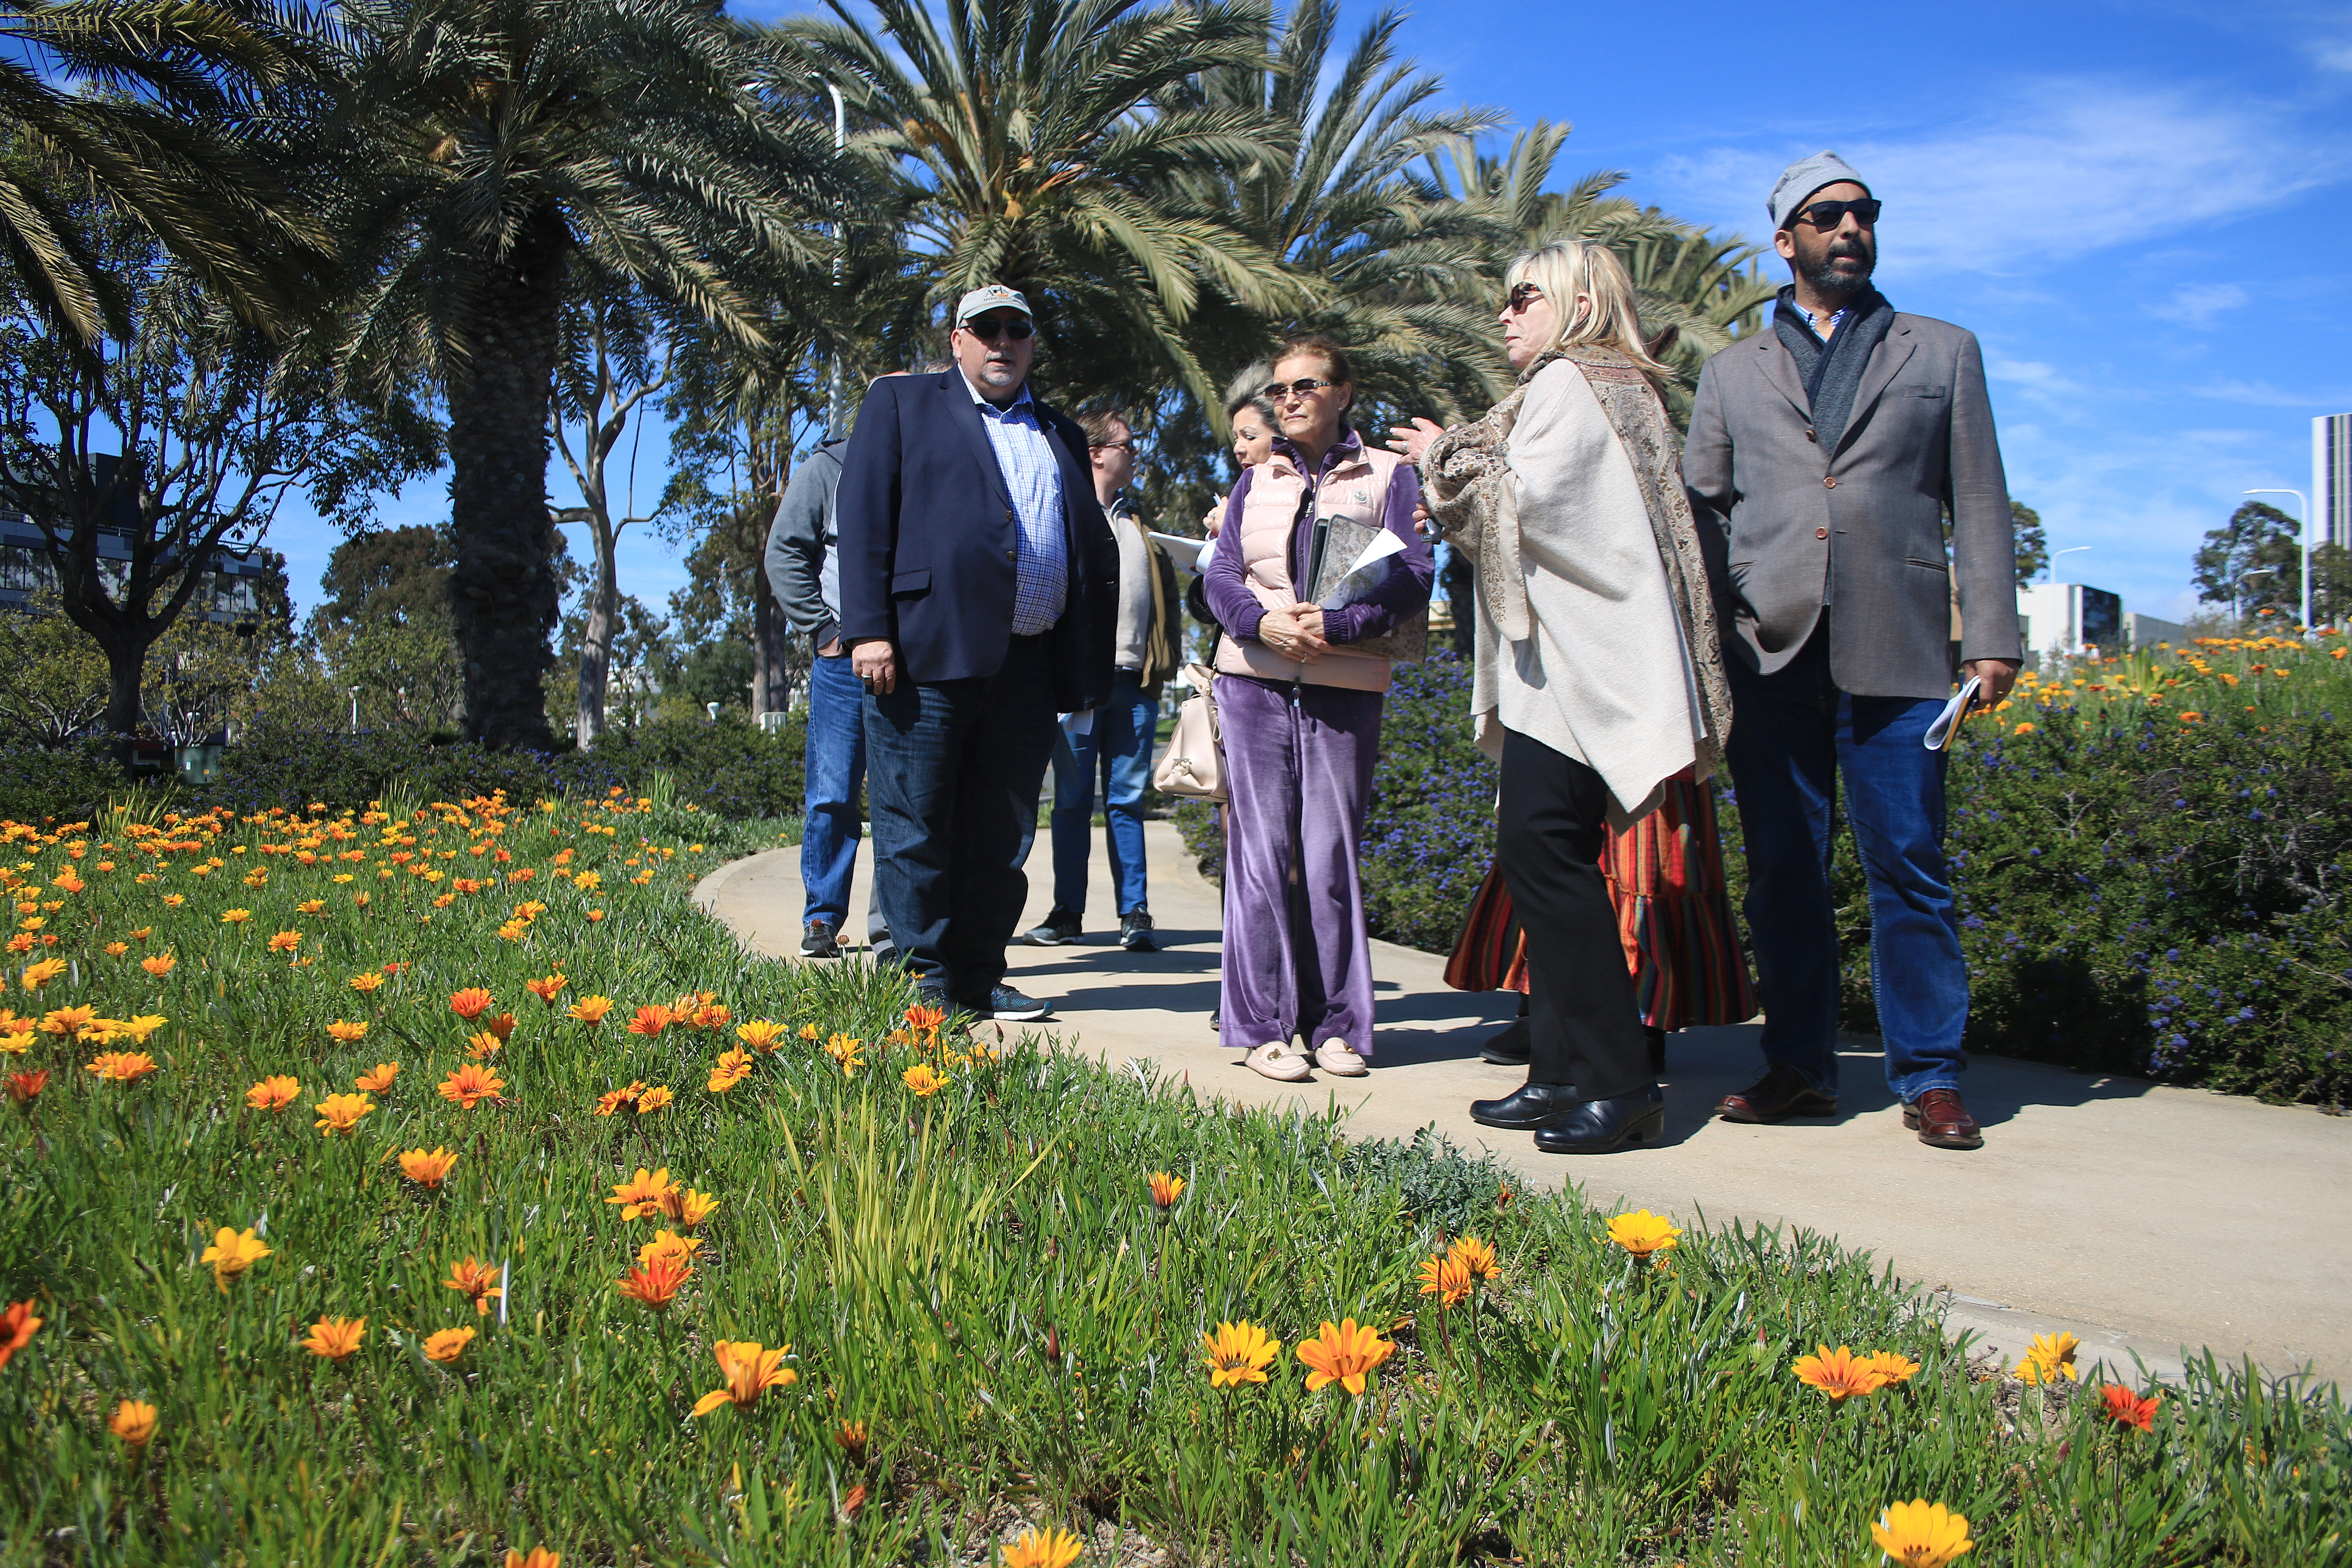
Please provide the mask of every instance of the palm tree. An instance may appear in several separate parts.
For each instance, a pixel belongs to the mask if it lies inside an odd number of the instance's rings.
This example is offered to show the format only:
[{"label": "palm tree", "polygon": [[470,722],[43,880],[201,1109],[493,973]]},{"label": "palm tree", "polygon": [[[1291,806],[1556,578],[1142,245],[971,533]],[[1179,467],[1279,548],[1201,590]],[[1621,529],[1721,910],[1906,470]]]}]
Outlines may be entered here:
[{"label": "palm tree", "polygon": [[761,301],[822,268],[825,242],[808,224],[824,180],[846,178],[824,132],[800,111],[807,84],[779,79],[767,55],[699,0],[349,0],[335,38],[341,83],[325,138],[337,228],[356,271],[341,361],[359,385],[420,372],[443,389],[448,408],[456,626],[467,669],[467,734],[488,745],[552,745],[541,689],[559,601],[546,493],[550,383],[560,355],[560,317],[575,257],[751,345],[769,341]]},{"label": "palm tree", "polygon": [[866,124],[859,146],[898,171],[907,215],[906,258],[925,280],[924,303],[933,307],[982,283],[1002,282],[1029,293],[1041,328],[1041,363],[1071,396],[1157,393],[1174,379],[1210,401],[1212,375],[1196,357],[1186,326],[1204,304],[1223,298],[1254,310],[1276,311],[1300,294],[1286,270],[1221,214],[1183,195],[1176,178],[1194,165],[1247,165],[1272,156],[1262,113],[1238,108],[1175,105],[1195,73],[1258,61],[1263,48],[1263,11],[1227,0],[1185,0],[1145,8],[1141,0],[945,0],[936,12],[920,0],[871,0],[872,26],[845,0],[827,0],[836,20],[800,18],[781,25],[774,39],[812,72],[837,84]]},{"label": "palm tree", "polygon": [[110,285],[71,210],[81,194],[94,194],[140,224],[210,290],[251,324],[279,329],[290,321],[325,261],[320,232],[290,194],[267,142],[271,99],[301,79],[309,47],[271,5],[231,0],[23,0],[0,11],[0,135],[9,149],[0,163],[0,251],[22,297],[87,346],[127,327],[129,304]]}]

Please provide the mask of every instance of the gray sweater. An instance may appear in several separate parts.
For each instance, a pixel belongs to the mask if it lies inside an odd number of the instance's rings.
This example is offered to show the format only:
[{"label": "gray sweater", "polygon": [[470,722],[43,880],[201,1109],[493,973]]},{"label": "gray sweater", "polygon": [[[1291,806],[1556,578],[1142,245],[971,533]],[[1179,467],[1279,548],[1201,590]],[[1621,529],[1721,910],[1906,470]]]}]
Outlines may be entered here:
[{"label": "gray sweater", "polygon": [[793,473],[770,528],[765,549],[765,568],[771,587],[793,630],[810,637],[813,647],[821,648],[838,636],[840,595],[835,499],[843,469],[841,453],[847,438],[836,437],[824,440]]}]

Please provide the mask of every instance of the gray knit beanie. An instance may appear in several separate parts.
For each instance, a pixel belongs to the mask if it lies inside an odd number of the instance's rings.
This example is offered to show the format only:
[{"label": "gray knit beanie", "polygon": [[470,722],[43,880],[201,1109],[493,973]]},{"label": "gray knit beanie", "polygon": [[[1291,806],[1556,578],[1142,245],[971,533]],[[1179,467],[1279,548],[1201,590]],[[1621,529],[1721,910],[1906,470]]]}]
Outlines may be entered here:
[{"label": "gray knit beanie", "polygon": [[1803,206],[1813,194],[1830,184],[1848,181],[1862,185],[1867,194],[1869,187],[1857,172],[1834,153],[1827,150],[1791,164],[1781,174],[1769,198],[1768,208],[1776,230],[1787,226],[1794,213]]}]

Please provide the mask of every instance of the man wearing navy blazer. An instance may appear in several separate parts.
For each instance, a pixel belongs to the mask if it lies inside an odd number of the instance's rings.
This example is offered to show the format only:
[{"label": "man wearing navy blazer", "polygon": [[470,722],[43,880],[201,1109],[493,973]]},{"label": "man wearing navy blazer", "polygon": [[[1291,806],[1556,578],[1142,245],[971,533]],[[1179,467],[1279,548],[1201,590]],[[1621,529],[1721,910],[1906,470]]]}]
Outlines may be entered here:
[{"label": "man wearing navy blazer", "polygon": [[1004,984],[1004,952],[1026,900],[1025,857],[1060,713],[1089,710],[1108,699],[1112,682],[1118,552],[1091,481],[1087,439],[1074,421],[1034,399],[1027,385],[1036,329],[1024,296],[1000,284],[968,292],[959,303],[950,343],[955,368],[940,374],[883,378],[869,388],[845,453],[837,497],[842,637],[864,689],[877,901],[925,1003],[988,1018],[1035,1020],[1051,1008]]}]

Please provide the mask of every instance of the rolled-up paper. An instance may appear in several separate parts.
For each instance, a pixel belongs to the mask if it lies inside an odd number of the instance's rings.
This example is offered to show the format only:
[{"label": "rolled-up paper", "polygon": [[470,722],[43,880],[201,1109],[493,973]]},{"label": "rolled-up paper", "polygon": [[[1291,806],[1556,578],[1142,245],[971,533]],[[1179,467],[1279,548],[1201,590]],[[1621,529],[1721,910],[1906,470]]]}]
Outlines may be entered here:
[{"label": "rolled-up paper", "polygon": [[1929,751],[1942,751],[1958,727],[1982,684],[1977,677],[1971,676],[1942,710],[1923,736],[1923,745]]}]

